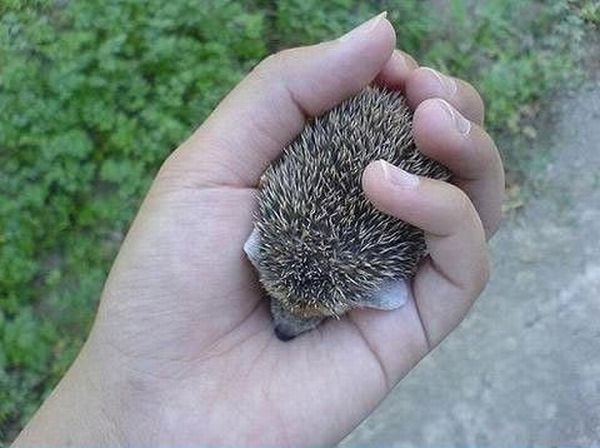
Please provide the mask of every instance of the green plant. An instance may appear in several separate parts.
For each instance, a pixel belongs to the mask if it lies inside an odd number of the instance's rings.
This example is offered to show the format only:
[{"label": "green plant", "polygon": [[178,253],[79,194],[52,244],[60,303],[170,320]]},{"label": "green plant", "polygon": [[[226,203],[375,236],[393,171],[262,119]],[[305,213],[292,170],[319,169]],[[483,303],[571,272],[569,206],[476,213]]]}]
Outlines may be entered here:
[{"label": "green plant", "polygon": [[187,0],[173,2],[122,0],[93,0],[84,2],[14,1],[2,5],[0,24],[0,167],[0,295],[0,435],[20,426],[63,373],[80,346],[90,324],[104,278],[127,225],[159,164],[210,110],[231,86],[265,54],[263,13],[248,10],[242,3],[227,1],[200,2]]},{"label": "green plant", "polygon": [[596,0],[589,0],[584,2],[581,6],[580,13],[581,17],[585,20],[597,27],[600,23],[600,1]]}]

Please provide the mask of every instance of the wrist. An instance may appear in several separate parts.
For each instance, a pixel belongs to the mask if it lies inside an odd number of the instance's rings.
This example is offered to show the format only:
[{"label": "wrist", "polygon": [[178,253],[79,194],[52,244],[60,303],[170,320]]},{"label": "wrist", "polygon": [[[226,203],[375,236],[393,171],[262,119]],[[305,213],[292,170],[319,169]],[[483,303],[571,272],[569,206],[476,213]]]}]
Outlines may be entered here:
[{"label": "wrist", "polygon": [[107,397],[98,381],[97,377],[91,373],[91,366],[86,346],[84,347],[67,373],[46,400],[14,442],[12,447],[41,446],[117,446],[121,445],[120,432],[115,421],[110,417],[115,415],[113,404],[108,402]]}]

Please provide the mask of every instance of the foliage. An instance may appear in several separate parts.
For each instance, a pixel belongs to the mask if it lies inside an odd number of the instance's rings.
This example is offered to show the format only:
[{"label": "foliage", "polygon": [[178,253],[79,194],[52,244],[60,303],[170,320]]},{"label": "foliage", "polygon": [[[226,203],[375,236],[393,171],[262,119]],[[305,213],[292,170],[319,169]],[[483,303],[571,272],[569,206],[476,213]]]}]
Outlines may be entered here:
[{"label": "foliage", "polygon": [[[568,57],[571,46],[580,40],[583,20],[597,23],[598,8],[593,2],[492,0],[486,2],[450,1],[448,6],[429,7],[421,0],[394,0],[363,2],[355,0],[283,0],[279,1],[189,0],[85,0],[2,0],[0,7],[0,439],[10,440],[68,368],[90,327],[104,278],[130,220],[161,161],[206,116],[224,94],[268,52],[289,46],[310,43],[339,35],[372,14],[386,8],[398,31],[398,44],[425,63],[468,79],[480,88],[488,103],[488,122],[493,132],[516,136],[532,134],[522,123],[535,112],[535,101],[568,72],[573,60]],[[514,171],[522,170],[523,148],[517,145],[504,152]]]},{"label": "foliage", "polygon": [[580,16],[586,21],[592,24],[596,29],[600,24],[600,1],[596,0],[587,0],[580,3]]},{"label": "foliage", "polygon": [[1,45],[0,126],[0,273],[0,422],[3,430],[22,423],[62,374],[76,353],[91,322],[95,305],[108,267],[124,231],[157,168],[169,152],[265,52],[263,14],[247,10],[241,3],[225,1],[200,2],[193,0],[171,2],[123,0],[87,0],[83,2],[13,2],[5,5],[0,24]]}]

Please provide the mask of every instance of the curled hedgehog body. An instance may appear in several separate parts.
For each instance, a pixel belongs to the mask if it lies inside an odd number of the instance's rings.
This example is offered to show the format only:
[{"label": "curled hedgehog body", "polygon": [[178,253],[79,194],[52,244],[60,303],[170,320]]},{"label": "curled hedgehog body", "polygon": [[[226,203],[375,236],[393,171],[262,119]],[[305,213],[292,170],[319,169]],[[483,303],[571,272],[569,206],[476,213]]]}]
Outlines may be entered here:
[{"label": "curled hedgehog body", "polygon": [[270,298],[276,334],[280,339],[287,340],[314,327],[325,317],[339,317],[353,308],[368,307],[383,309],[393,309],[403,305],[407,296],[406,281],[412,277],[426,249],[422,231],[402,221],[380,212],[366,199],[361,186],[361,177],[364,169],[371,161],[383,159],[411,173],[447,181],[451,174],[444,166],[426,157],[417,150],[412,137],[412,114],[401,93],[378,87],[368,87],[361,92],[322,115],[308,122],[301,134],[285,148],[280,158],[271,164],[262,177],[258,188],[255,227],[244,248],[258,272],[260,281]]}]

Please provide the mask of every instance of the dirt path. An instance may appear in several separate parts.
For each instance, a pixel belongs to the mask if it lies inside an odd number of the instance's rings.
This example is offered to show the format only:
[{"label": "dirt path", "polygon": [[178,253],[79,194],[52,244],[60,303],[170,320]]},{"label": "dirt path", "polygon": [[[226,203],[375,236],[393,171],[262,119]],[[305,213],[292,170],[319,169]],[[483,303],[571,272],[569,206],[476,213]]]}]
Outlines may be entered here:
[{"label": "dirt path", "polygon": [[555,101],[551,111],[552,123],[544,132],[544,140],[551,143],[553,161],[544,174],[544,188],[527,206],[524,212],[506,223],[493,242],[494,273],[489,287],[462,327],[402,382],[372,417],[347,438],[343,445],[407,446],[573,446],[600,447],[600,80]]}]

